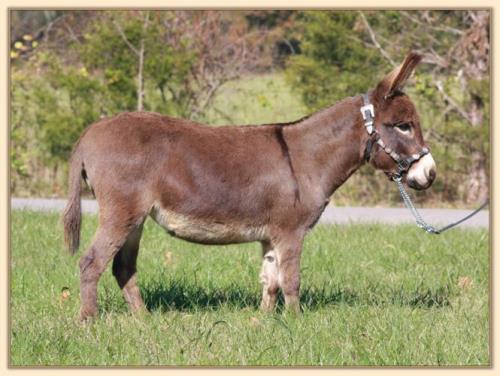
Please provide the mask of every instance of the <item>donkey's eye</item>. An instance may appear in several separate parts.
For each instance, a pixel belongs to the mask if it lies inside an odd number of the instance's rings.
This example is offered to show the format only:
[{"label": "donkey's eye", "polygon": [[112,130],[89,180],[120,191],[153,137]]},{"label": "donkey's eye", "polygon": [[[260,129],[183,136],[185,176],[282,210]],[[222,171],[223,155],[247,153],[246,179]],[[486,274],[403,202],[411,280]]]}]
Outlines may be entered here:
[{"label": "donkey's eye", "polygon": [[401,124],[396,124],[395,127],[397,130],[405,134],[410,134],[411,132],[411,125],[408,123],[399,123]]}]

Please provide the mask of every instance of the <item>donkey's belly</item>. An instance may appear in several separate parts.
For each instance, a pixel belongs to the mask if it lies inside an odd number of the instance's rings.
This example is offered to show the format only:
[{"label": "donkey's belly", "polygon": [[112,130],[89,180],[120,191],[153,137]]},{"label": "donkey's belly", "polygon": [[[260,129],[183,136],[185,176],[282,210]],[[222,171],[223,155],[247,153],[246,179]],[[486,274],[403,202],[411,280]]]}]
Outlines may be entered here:
[{"label": "donkey's belly", "polygon": [[266,234],[265,227],[262,226],[258,227],[247,226],[240,224],[232,224],[206,220],[180,214],[170,210],[155,205],[150,214],[152,218],[168,232],[172,235],[185,240],[197,243],[206,244],[223,244],[238,243],[265,240]]}]

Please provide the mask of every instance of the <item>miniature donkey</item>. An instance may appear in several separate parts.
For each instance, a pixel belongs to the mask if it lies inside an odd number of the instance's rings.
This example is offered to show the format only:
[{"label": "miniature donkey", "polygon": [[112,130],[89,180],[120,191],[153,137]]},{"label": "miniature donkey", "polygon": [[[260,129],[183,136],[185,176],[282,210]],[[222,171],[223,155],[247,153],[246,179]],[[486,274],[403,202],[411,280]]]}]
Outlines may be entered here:
[{"label": "miniature donkey", "polygon": [[[66,244],[73,254],[78,248],[80,235],[82,178],[89,185],[99,204],[99,225],[91,244],[79,262],[81,277],[81,319],[95,316],[98,310],[96,297],[98,280],[113,258],[112,270],[131,310],[135,311],[145,307],[136,280],[136,261],[144,222],[148,214],[171,235],[193,242],[205,244],[224,244],[260,241],[263,249],[263,264],[260,276],[263,287],[261,308],[268,312],[275,307],[278,290],[282,289],[286,308],[299,312],[299,266],[304,236],[316,223],[333,193],[366,161],[390,177],[399,172],[398,156],[411,158],[403,173],[406,184],[415,189],[427,189],[435,178],[435,164],[424,143],[418,116],[412,101],[400,90],[422,57],[411,52],[401,65],[390,73],[372,90],[363,96],[349,97],[334,105],[294,122],[254,126],[209,127],[190,121],[147,112],[132,112],[101,120],[88,127],[74,147],[70,165],[69,198],[63,217]],[[373,118],[359,110],[366,105],[371,106]]]}]

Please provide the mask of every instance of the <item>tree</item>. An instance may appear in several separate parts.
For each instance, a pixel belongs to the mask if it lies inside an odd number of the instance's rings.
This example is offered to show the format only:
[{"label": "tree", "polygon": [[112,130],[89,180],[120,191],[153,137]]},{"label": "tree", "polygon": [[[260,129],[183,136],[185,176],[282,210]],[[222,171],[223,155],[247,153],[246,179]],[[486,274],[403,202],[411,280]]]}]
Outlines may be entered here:
[{"label": "tree", "polygon": [[299,16],[294,34],[300,41],[301,54],[291,56],[287,64],[288,68],[287,76],[292,85],[301,92],[304,101],[312,111],[327,106],[347,96],[362,92],[375,83],[377,79],[376,70],[382,67],[382,59],[377,52],[371,49],[366,49],[356,32],[358,17],[356,13],[345,11],[309,11],[303,13]]},{"label": "tree", "polygon": [[[151,110],[171,115],[201,120],[219,88],[227,81],[235,79],[257,65],[261,42],[267,32],[260,30],[250,32],[243,13],[212,11],[65,11],[39,32],[43,36],[38,47],[12,57],[12,75],[20,85],[12,87],[13,128],[15,132],[12,162],[15,169],[17,188],[32,181],[51,181],[51,191],[59,190],[59,186],[65,183],[65,170],[72,147],[85,127],[102,117],[108,117],[125,110]],[[21,141],[23,136],[32,132],[35,136],[40,153],[33,155]],[[46,170],[52,171],[48,180]]]},{"label": "tree", "polygon": [[[390,14],[371,15],[371,21],[361,13],[367,30],[372,37],[371,42],[388,60],[399,51],[395,46],[402,45],[410,46],[424,55],[424,62],[428,65],[425,71],[429,78],[420,85],[421,93],[428,101],[429,105],[438,106],[441,110],[441,121],[447,128],[440,128],[438,138],[447,138],[448,142],[458,143],[462,149],[460,153],[446,156],[460,163],[459,159],[464,161],[463,165],[470,166],[467,170],[461,171],[461,175],[468,174],[467,183],[448,183],[448,187],[461,184],[465,202],[470,203],[484,202],[488,195],[488,191],[489,85],[489,34],[490,16],[488,11],[404,11],[397,15],[400,25],[392,35],[396,36],[387,41],[390,36],[385,33],[385,26]],[[382,21],[381,26],[377,24],[377,18]],[[382,38],[378,44],[376,38]]]}]

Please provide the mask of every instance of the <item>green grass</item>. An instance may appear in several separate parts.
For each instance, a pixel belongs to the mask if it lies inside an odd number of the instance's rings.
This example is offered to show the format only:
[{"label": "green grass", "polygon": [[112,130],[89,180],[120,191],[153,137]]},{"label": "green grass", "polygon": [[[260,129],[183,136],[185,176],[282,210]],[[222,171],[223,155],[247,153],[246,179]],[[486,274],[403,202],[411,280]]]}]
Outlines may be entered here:
[{"label": "green grass", "polygon": [[293,92],[291,87],[286,81],[284,73],[280,72],[275,72],[266,74],[245,76],[237,80],[228,82],[220,88],[205,115],[206,123],[216,125],[234,124],[238,125],[251,124],[264,124],[294,121],[308,114],[308,110],[301,101],[300,95]]},{"label": "green grass", "polygon": [[[78,258],[69,256],[62,247],[62,234],[58,215],[13,211],[11,216],[10,285],[10,365],[15,366],[96,365],[233,365],[321,365],[328,366],[357,365],[480,365],[489,365],[489,233],[485,230],[452,230],[439,236],[431,236],[411,226],[350,225],[346,226],[319,226],[307,236],[302,257],[302,316],[295,317],[282,312],[282,300],[276,314],[259,313],[260,286],[258,282],[261,252],[258,243],[221,247],[195,245],[171,238],[149,219],[146,224],[138,264],[138,281],[150,314],[134,317],[128,313],[120,291],[108,269],[99,284],[100,318],[91,324],[80,324],[77,319],[79,305]],[[85,215],[83,229],[83,249],[88,245],[96,225],[96,216]],[[63,302],[61,292],[64,287],[69,288],[70,296]],[[459,279],[469,277],[470,286],[461,286]]]}]

